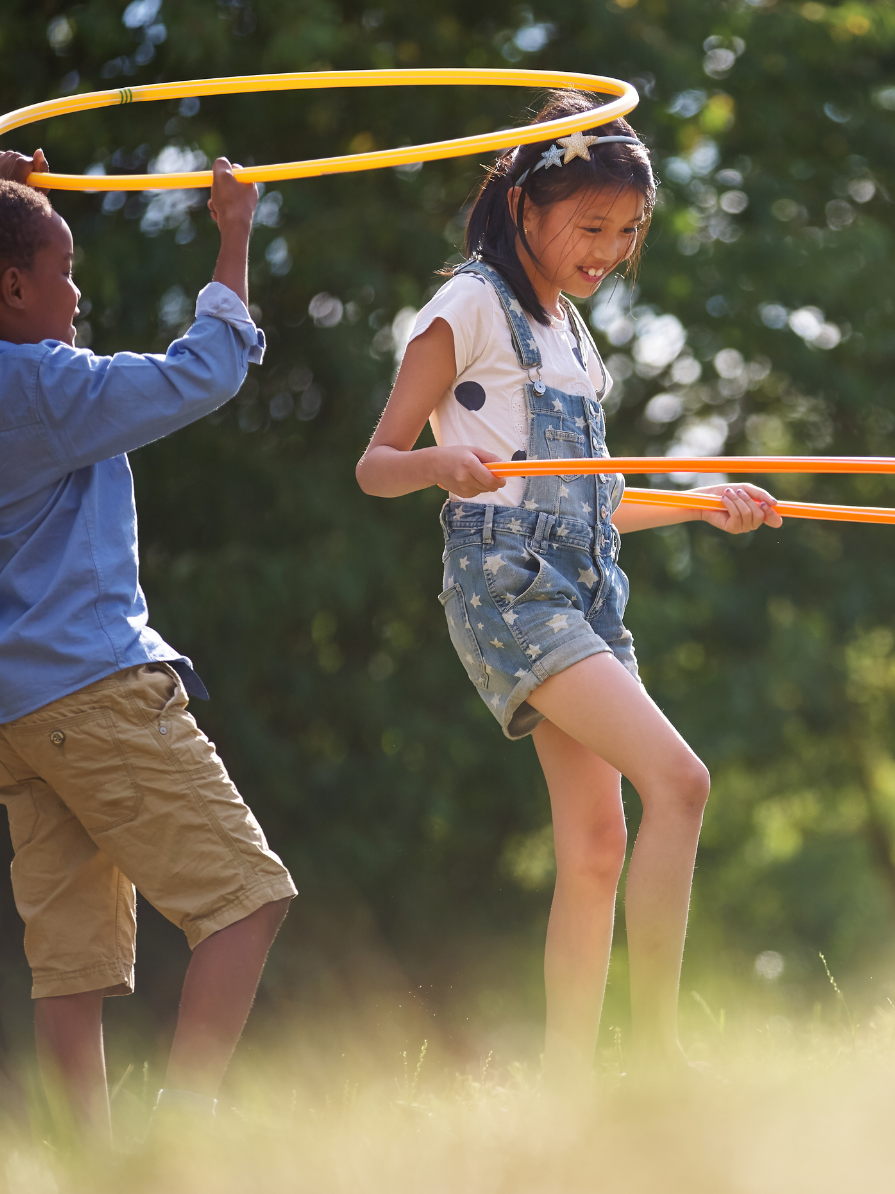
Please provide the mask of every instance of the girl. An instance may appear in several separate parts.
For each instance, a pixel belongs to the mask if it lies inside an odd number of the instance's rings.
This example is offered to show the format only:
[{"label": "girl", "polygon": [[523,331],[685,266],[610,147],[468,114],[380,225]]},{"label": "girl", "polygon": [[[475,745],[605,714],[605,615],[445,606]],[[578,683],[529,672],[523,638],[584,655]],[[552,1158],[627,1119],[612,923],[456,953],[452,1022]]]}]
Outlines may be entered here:
[{"label": "girl", "polygon": [[[621,533],[701,518],[732,534],[781,523],[769,494],[752,485],[700,489],[723,496],[725,513],[620,506],[624,482],[617,474],[567,476],[497,479],[483,465],[497,460],[607,456],[601,402],[611,384],[587,328],[564,292],[588,300],[618,265],[636,266],[654,202],[655,184],[646,149],[624,119],[583,134],[521,147],[501,156],[482,184],[467,225],[468,259],[419,314],[387,407],[356,472],[367,494],[393,498],[436,484],[450,492],[441,516],[446,541],[443,604],[452,641],[468,673],[508,738],[532,736],[548,786],[553,816],[557,877],[546,942],[547,1021],[544,1065],[560,1081],[588,1072],[592,1061],[609,960],[616,890],[627,847],[620,778],[628,777],[642,799],[643,815],[628,874],[625,902],[634,1040],[662,1064],[686,1065],[676,1035],[678,985],[697,841],[709,788],[708,771],[640,685],[630,631],[622,623],[629,585],[618,564]],[[593,107],[593,97],[565,91],[555,94],[535,120],[549,120]],[[431,422],[437,447],[412,450],[427,419]]]}]

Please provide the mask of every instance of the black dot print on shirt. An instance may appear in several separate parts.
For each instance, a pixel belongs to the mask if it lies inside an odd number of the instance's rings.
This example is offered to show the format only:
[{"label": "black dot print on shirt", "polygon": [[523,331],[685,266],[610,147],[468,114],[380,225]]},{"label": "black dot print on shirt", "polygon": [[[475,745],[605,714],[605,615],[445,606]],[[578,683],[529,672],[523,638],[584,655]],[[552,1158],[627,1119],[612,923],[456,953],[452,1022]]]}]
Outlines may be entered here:
[{"label": "black dot print on shirt", "polygon": [[520,461],[527,460],[527,453],[523,450],[518,450],[513,453],[511,459],[514,461]]},{"label": "black dot print on shirt", "polygon": [[473,381],[461,382],[455,389],[454,394],[457,401],[468,410],[473,411],[479,410],[484,406],[486,399],[486,393],[484,389],[479,383]]}]

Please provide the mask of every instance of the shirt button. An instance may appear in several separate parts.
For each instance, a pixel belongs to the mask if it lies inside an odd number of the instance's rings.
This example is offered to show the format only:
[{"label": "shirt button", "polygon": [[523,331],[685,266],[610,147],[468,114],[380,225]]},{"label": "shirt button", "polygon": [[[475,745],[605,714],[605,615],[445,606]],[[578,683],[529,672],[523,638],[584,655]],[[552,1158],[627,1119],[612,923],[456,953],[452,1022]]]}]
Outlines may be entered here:
[{"label": "shirt button", "polygon": [[159,728],[159,733],[163,735],[166,735],[168,731],[167,730],[167,726],[163,725],[162,724]]},{"label": "shirt button", "polygon": [[60,746],[65,742],[66,736],[64,732],[60,730],[55,730],[49,735],[51,743],[56,746]]},{"label": "shirt button", "polygon": [[603,519],[608,518],[609,514],[608,506],[603,505],[600,509],[600,514]]}]

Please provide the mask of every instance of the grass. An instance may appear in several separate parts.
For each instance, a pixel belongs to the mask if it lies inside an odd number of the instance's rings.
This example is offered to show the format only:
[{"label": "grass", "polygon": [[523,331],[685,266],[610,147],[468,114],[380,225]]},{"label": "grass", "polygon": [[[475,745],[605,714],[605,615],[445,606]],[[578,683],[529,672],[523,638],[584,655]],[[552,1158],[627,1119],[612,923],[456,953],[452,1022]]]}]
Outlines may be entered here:
[{"label": "grass", "polygon": [[[30,1130],[10,1118],[0,1132],[0,1153],[8,1194],[103,1193],[125,1189],[131,1194],[455,1194],[623,1194],[791,1194],[892,1191],[892,1141],[895,1122],[895,1006],[871,1006],[857,1023],[834,983],[834,1000],[798,1020],[741,1011],[725,1016],[696,991],[681,999],[691,1053],[709,1063],[715,1074],[672,1079],[659,1073],[628,1074],[620,1032],[610,1031],[598,1058],[596,1090],[584,1099],[547,1096],[537,1067],[486,1054],[461,1074],[429,1040],[372,1067],[367,1059],[352,1076],[352,1057],[341,1057],[329,1081],[302,1081],[301,1049],[284,1034],[276,1049],[253,1052],[238,1065],[213,1135],[183,1131],[142,1154],[105,1161],[63,1152],[46,1142],[46,1124]],[[115,1102],[120,1142],[143,1134],[151,1086],[139,1063],[120,1077]]]}]

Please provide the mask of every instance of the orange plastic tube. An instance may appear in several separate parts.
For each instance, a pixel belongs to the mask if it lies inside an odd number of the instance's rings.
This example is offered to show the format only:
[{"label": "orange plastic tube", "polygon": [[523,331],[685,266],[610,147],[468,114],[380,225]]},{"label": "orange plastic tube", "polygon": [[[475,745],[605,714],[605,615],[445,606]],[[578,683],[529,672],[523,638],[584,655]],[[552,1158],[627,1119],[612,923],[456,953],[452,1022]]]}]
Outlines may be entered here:
[{"label": "orange plastic tube", "polygon": [[[895,524],[895,509],[778,501],[773,508],[782,516],[807,519],[870,523]],[[686,509],[725,510],[722,499],[708,495],[669,491],[625,488],[622,502],[630,504],[667,506]]]},{"label": "orange plastic tube", "polygon": [[790,473],[895,474],[895,458],[814,456],[750,456],[690,458],[663,457],[617,457],[512,461],[490,463],[485,466],[496,475],[504,477],[542,475],[583,475],[601,473],[648,474],[690,473]]}]

